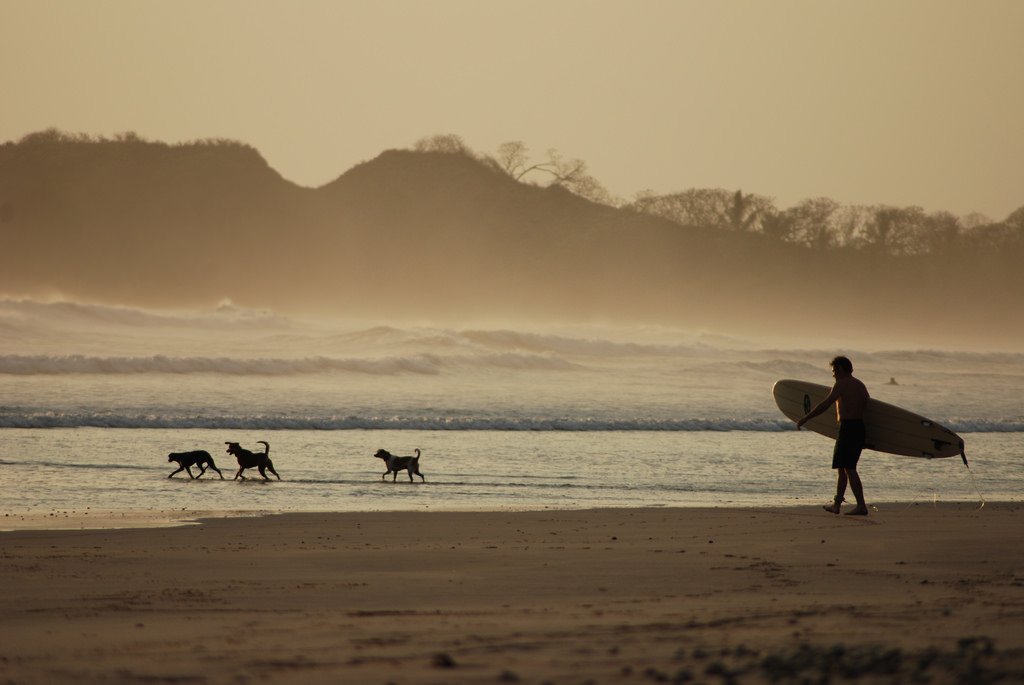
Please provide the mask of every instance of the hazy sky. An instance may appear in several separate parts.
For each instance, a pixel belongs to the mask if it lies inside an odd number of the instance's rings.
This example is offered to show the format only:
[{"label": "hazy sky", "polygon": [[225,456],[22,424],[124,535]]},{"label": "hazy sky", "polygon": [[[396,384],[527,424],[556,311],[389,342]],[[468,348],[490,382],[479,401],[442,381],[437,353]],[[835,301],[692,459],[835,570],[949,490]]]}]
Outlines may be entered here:
[{"label": "hazy sky", "polygon": [[723,187],[774,196],[781,207],[822,194],[845,203],[882,203],[984,213],[999,220],[1024,203],[1024,4],[1020,0],[823,1],[770,0],[630,1],[525,0],[293,1],[245,0],[0,0],[0,141],[49,127],[105,135],[126,131],[169,142],[222,136],[250,143],[285,177],[304,185],[318,186],[388,148],[403,147],[434,133],[458,133],[475,150],[491,153],[502,141],[523,140],[537,156],[550,147],[588,162],[591,172],[614,194],[630,199],[637,191],[671,192],[693,187]]}]

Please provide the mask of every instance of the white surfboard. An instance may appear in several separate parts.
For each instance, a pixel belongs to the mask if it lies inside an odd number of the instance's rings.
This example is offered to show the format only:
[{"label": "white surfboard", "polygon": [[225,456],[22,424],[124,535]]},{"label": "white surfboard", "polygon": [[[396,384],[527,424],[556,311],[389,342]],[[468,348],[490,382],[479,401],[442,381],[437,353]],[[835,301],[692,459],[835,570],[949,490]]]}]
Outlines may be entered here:
[{"label": "white surfboard", "polygon": [[[865,448],[893,454],[931,459],[963,455],[964,442],[956,433],[922,416],[901,408],[871,398],[865,409],[864,418],[866,433]],[[778,381],[773,388],[773,395],[778,406],[786,416],[795,421],[801,418],[824,399],[832,389],[828,386],[803,381],[786,379]],[[803,424],[807,428],[833,439],[837,438],[839,425],[833,408]]]}]

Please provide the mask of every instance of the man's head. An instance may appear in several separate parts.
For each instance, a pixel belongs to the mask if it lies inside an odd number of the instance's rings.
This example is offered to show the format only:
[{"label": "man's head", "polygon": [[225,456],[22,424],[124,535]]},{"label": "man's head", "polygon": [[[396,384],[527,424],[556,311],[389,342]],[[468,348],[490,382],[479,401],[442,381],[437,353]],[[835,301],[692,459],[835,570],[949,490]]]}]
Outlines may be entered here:
[{"label": "man's head", "polygon": [[836,356],[830,363],[834,373],[837,377],[841,375],[850,375],[853,371],[853,366],[851,361],[845,356]]}]

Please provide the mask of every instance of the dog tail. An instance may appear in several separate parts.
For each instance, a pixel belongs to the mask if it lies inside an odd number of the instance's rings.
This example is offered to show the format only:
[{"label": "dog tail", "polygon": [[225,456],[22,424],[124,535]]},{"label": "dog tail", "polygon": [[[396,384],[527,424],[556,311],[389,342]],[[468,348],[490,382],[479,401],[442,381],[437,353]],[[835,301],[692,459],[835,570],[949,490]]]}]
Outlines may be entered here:
[{"label": "dog tail", "polygon": [[256,441],[259,443],[264,445],[265,447],[265,454],[269,456],[270,447],[269,443],[265,441]]},{"label": "dog tail", "polygon": [[414,448],[415,454],[415,460],[418,461],[420,457],[421,453],[421,452],[419,448]]}]

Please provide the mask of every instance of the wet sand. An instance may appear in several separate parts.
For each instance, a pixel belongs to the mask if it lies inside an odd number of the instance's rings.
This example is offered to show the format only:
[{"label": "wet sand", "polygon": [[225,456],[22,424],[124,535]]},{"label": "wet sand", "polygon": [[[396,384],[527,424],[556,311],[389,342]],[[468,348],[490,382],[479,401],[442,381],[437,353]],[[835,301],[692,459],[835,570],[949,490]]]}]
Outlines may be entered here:
[{"label": "wet sand", "polygon": [[0,534],[0,683],[496,683],[621,683],[980,682],[1024,680],[1024,506],[991,503],[979,511],[972,505],[884,505],[867,517],[830,516],[818,507],[774,509],[628,509],[542,512],[297,514],[205,520],[201,525],[113,530],[21,530]]}]

